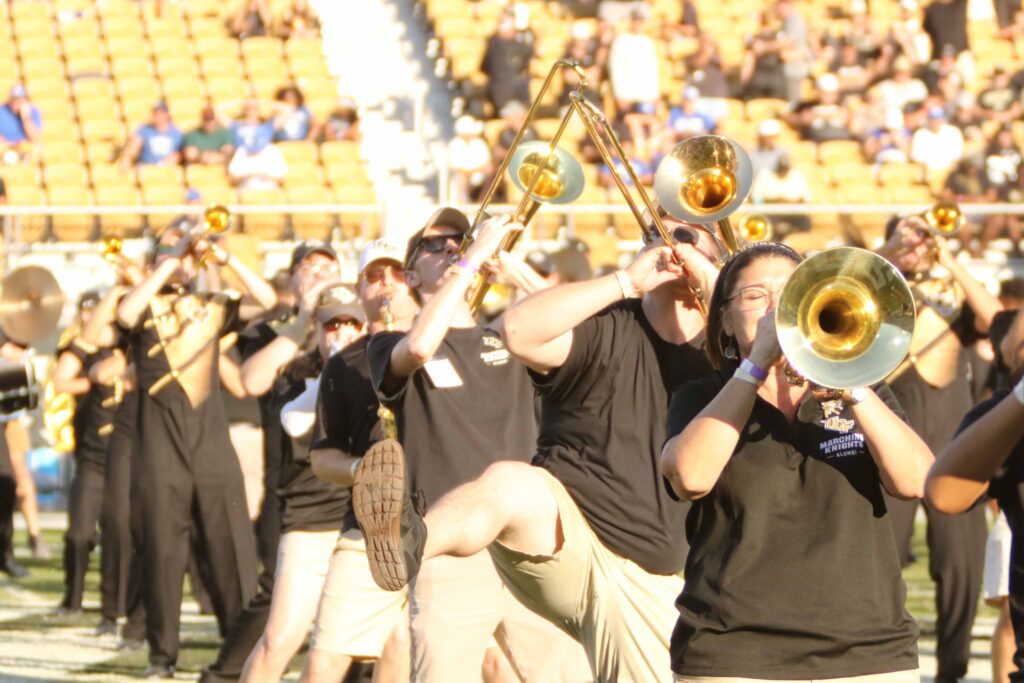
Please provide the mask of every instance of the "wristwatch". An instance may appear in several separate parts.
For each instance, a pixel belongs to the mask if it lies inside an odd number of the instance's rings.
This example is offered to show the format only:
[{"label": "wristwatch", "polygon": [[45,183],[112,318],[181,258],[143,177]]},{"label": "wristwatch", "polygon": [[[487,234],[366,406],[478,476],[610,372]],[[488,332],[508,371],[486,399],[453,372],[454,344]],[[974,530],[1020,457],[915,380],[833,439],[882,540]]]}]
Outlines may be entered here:
[{"label": "wristwatch", "polygon": [[866,387],[857,387],[846,391],[847,397],[844,397],[850,405],[857,405],[867,398],[869,389]]}]

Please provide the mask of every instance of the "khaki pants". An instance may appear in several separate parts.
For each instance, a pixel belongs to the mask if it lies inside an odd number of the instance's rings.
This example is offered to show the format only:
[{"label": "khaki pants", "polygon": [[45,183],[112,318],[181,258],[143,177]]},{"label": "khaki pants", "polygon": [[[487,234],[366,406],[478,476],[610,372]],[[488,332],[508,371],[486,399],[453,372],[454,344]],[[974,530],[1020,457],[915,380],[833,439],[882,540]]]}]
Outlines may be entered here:
[{"label": "khaki pants", "polygon": [[312,648],[357,658],[379,658],[389,636],[402,617],[406,602],[406,591],[390,592],[380,589],[374,582],[370,573],[364,538],[357,528],[338,535],[329,563],[311,643]]},{"label": "khaki pants", "polygon": [[824,679],[776,681],[764,679],[756,679],[733,677],[689,677],[676,674],[674,680],[678,683],[816,683],[820,681],[824,683],[920,683],[920,674],[918,670],[909,670],[907,671],[838,678]]},{"label": "khaki pants", "polygon": [[678,616],[674,604],[684,585],[681,577],[650,574],[631,561],[618,556],[602,545],[561,483],[545,471],[551,491],[557,502],[564,543],[554,556],[522,554],[496,543],[489,546],[495,565],[506,586],[530,609],[556,624],[580,642],[587,653],[597,683],[648,683],[672,680],[669,653],[670,637]]},{"label": "khaki pants", "polygon": [[591,679],[586,658],[580,646],[553,625],[529,611],[505,589],[488,553],[481,552],[468,558],[438,557],[425,561],[411,586],[409,605],[412,642],[412,680],[416,682],[441,683],[469,683],[481,680],[485,651],[497,641],[523,680],[529,683],[580,683]]}]

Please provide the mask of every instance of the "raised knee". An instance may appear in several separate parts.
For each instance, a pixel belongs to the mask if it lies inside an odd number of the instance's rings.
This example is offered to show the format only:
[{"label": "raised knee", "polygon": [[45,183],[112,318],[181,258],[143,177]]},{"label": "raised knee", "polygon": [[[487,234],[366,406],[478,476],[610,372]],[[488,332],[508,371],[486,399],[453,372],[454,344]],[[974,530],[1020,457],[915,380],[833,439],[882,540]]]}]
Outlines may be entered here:
[{"label": "raised knee", "polygon": [[526,463],[514,461],[501,461],[490,464],[482,475],[481,480],[506,489],[518,488],[527,485],[527,481],[532,481],[536,474],[533,466]]}]

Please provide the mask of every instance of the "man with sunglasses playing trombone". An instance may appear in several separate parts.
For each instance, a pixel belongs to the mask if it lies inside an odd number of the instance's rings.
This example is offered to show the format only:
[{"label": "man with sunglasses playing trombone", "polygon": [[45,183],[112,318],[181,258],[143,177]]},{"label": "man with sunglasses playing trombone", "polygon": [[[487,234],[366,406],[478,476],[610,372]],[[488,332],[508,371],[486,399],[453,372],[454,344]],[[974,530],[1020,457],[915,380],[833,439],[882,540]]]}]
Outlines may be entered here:
[{"label": "man with sunglasses playing trombone", "polygon": [[[477,325],[466,296],[478,272],[493,270],[492,260],[504,235],[513,227],[505,217],[484,222],[472,244],[457,262],[460,244],[471,226],[466,216],[453,208],[441,208],[409,240],[404,266],[406,282],[420,300],[422,310],[408,332],[380,333],[371,338],[368,350],[371,380],[385,405],[395,413],[401,447],[391,440],[375,444],[376,459],[362,462],[356,481],[384,483],[387,474],[395,474],[410,487],[409,505],[421,513],[454,488],[479,476],[493,463],[514,458],[525,466],[537,433],[534,412],[534,393],[525,367],[512,358],[497,332]],[[580,647],[545,621],[528,611],[504,588],[489,555],[481,547],[460,557],[439,557],[426,561],[409,589],[412,648],[412,681],[480,681],[483,667],[501,661],[494,641],[507,653],[510,664],[523,681],[586,681],[590,679]],[[388,567],[370,562],[374,578],[382,587],[397,591],[406,581],[396,582]],[[361,524],[370,554],[379,531],[365,514]],[[528,269],[503,254],[498,270]],[[404,448],[404,467],[396,469],[390,463],[401,462]]]},{"label": "man with sunglasses playing trombone", "polygon": [[607,276],[535,292],[505,313],[503,328],[509,350],[530,368],[532,380],[542,398],[540,431],[531,466],[514,454],[434,503],[425,517],[413,503],[410,488],[380,467],[381,452],[369,452],[354,495],[369,498],[368,509],[355,508],[371,551],[371,565],[393,590],[444,556],[466,557],[488,549],[504,583],[527,607],[560,627],[583,645],[596,681],[670,681],[669,638],[677,616],[672,603],[682,586],[681,574],[687,553],[683,524],[687,508],[672,498],[658,470],[670,395],[677,386],[710,371],[701,349],[705,323],[696,291],[711,292],[719,249],[707,232],[667,219],[675,245],[651,239],[631,265]]}]

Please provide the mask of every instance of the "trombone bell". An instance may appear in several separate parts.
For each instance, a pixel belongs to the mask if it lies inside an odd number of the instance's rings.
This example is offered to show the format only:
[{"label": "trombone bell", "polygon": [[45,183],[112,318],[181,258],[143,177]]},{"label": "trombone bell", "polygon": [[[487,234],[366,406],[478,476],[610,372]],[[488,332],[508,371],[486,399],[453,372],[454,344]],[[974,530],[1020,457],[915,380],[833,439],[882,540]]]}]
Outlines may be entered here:
[{"label": "trombone bell", "polygon": [[218,234],[228,231],[231,218],[229,210],[225,206],[219,205],[210,205],[204,212],[203,216],[204,232]]},{"label": "trombone bell", "polygon": [[[570,154],[560,147],[556,147],[552,155],[550,145],[542,141],[531,141],[519,145],[512,155],[509,167],[509,173],[515,185],[522,191],[526,191],[535,174],[544,166],[531,194],[531,199],[540,203],[563,204],[572,202],[582,194],[584,187],[584,178],[581,165]],[[551,158],[544,164],[550,153]]]},{"label": "trombone bell", "polygon": [[701,136],[688,139],[676,145],[659,165],[655,176],[654,187],[657,199],[663,208],[676,219],[698,225],[705,225],[722,220],[734,212],[746,198],[752,184],[752,166],[748,155],[739,145],[722,136]]},{"label": "trombone bell", "polygon": [[932,230],[937,233],[943,235],[948,235],[954,233],[960,228],[963,221],[963,215],[959,207],[955,202],[945,201],[939,201],[927,211],[922,216]]},{"label": "trombone bell", "polygon": [[772,225],[769,219],[763,215],[758,214],[748,216],[740,223],[739,228],[740,235],[744,242],[748,242],[768,241],[772,239],[773,233]]},{"label": "trombone bell", "polygon": [[775,318],[780,346],[787,361],[797,373],[819,386],[835,389],[846,389],[871,385],[885,378],[901,363],[908,352],[915,322],[915,309],[913,297],[907,284],[896,268],[883,258],[865,250],[848,247],[827,250],[805,260],[794,271],[777,299]]},{"label": "trombone bell", "polygon": [[118,237],[108,237],[101,240],[100,251],[103,258],[109,262],[114,263],[119,259],[122,253],[123,243],[122,239]]}]

